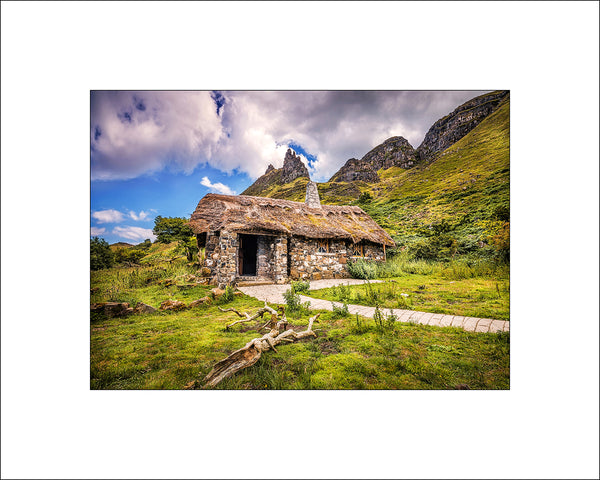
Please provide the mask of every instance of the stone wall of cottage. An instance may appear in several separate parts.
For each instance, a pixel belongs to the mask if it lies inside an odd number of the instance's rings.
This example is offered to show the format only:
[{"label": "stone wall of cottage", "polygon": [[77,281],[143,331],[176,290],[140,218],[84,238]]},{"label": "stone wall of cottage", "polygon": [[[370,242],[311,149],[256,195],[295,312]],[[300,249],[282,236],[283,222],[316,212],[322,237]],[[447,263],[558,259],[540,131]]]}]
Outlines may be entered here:
[{"label": "stone wall of cottage", "polygon": [[288,238],[285,236],[278,236],[274,238],[273,248],[272,267],[273,278],[277,284],[285,283],[288,279]]},{"label": "stone wall of cottage", "polygon": [[385,255],[383,246],[381,245],[370,243],[365,242],[363,245],[363,252],[364,258],[371,260],[380,261],[385,261]]},{"label": "stone wall of cottage", "polygon": [[[257,276],[271,278],[277,283],[284,283],[290,279],[314,280],[338,278],[348,278],[349,274],[346,265],[349,259],[356,259],[361,257],[353,255],[352,243],[342,240],[328,239],[328,253],[319,252],[319,244],[317,240],[300,237],[273,236],[259,235],[257,241]],[[211,277],[211,283],[221,285],[235,284],[238,275],[238,257],[239,239],[237,234],[224,230],[220,232],[209,232],[206,237],[203,275]],[[385,258],[383,246],[364,242],[362,249],[363,258],[382,262]]]},{"label": "stone wall of cottage", "polygon": [[[202,271],[203,275],[211,278],[211,283],[219,285],[230,285],[235,283],[237,278],[240,274],[238,267],[238,261],[239,239],[238,234],[224,230],[217,232],[209,232],[206,237],[205,252],[205,259]],[[271,278],[277,283],[284,283],[288,280],[287,256],[288,240],[286,236],[257,235],[257,276]]]},{"label": "stone wall of cottage", "polygon": [[274,237],[261,235],[257,238],[257,276],[262,277],[270,278],[273,276],[272,263],[274,252]]},{"label": "stone wall of cottage", "polygon": [[[290,244],[289,258],[290,264],[290,279],[312,280],[346,278],[350,277],[346,265],[349,259],[356,259],[361,257],[352,255],[353,251],[350,243],[343,240],[328,239],[328,253],[319,252],[319,244],[317,240],[300,237],[291,237]],[[365,243],[363,247],[363,257],[367,259],[383,261],[384,257],[383,247],[375,244]]]},{"label": "stone wall of cottage", "polygon": [[205,256],[202,269],[202,275],[206,277],[210,277],[214,275],[220,252],[219,237],[219,232],[209,232],[206,234],[206,238],[203,243],[201,240],[201,235],[198,235],[198,241],[199,245],[202,243],[205,248]]}]

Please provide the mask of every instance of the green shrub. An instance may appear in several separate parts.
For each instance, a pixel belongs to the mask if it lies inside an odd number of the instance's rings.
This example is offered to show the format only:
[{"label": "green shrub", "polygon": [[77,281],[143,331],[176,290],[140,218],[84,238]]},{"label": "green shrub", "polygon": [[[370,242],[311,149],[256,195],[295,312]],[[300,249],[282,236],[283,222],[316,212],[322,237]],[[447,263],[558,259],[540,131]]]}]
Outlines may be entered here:
[{"label": "green shrub", "polygon": [[302,303],[299,295],[291,290],[293,289],[287,289],[283,294],[287,307],[287,311],[291,313],[309,313],[310,303],[309,301]]},{"label": "green shrub", "polygon": [[111,267],[114,263],[114,256],[108,244],[104,239],[97,237],[93,237],[90,242],[90,266],[91,270],[98,270]]},{"label": "green shrub", "polygon": [[349,311],[348,306],[345,302],[341,305],[343,306],[337,306],[333,301],[332,304],[333,318],[345,318],[349,316]]},{"label": "green shrub", "polygon": [[339,286],[335,286],[331,287],[332,295],[335,300],[343,302],[351,300],[351,291],[348,285],[340,284]]},{"label": "green shrub", "polygon": [[145,250],[135,249],[135,246],[130,248],[118,248],[114,253],[114,258],[116,263],[122,263],[127,262],[134,263],[138,263],[146,254]]},{"label": "green shrub", "polygon": [[368,279],[372,279],[376,278],[378,274],[377,267],[376,263],[374,262],[359,258],[356,260],[352,260],[348,261],[347,266],[348,270],[350,274],[353,278]]},{"label": "green shrub", "polygon": [[219,303],[224,304],[233,301],[234,297],[234,288],[228,285],[227,285],[224,292],[219,299]]},{"label": "green shrub", "polygon": [[387,314],[384,315],[377,305],[373,316],[375,324],[376,330],[380,333],[384,334],[393,333],[395,330],[397,317],[392,310]]},{"label": "green shrub", "polygon": [[361,193],[357,200],[359,204],[366,204],[371,202],[373,198],[371,194],[368,192],[364,192],[362,193]]},{"label": "green shrub", "polygon": [[300,281],[292,281],[291,284],[291,290],[295,293],[306,293],[309,291],[310,287],[310,283],[299,280]]}]

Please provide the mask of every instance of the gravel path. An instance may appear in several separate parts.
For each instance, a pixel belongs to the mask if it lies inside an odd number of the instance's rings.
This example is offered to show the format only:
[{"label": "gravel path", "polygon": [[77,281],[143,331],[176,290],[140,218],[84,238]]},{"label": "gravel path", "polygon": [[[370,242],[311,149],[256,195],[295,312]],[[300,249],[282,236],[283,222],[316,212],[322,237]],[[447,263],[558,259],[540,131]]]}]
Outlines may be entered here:
[{"label": "gravel path", "polygon": [[[398,316],[398,322],[409,322],[442,327],[450,326],[462,328],[467,331],[484,332],[509,331],[509,321],[429,313],[410,310],[394,309],[394,314]],[[282,294],[290,287],[290,285],[267,285],[239,287],[240,291],[259,300],[277,304],[286,304]],[[365,280],[353,279],[332,279],[330,280],[310,281],[310,291],[340,285],[351,285],[364,284]],[[302,302],[310,301],[312,309],[333,311],[332,301],[322,300],[300,295]],[[348,305],[348,309],[351,314],[358,314],[372,319],[376,308],[358,305]],[[371,280],[370,283],[379,283],[381,280]],[[341,302],[333,302],[337,306],[341,306]],[[387,309],[383,312],[388,313]]]}]

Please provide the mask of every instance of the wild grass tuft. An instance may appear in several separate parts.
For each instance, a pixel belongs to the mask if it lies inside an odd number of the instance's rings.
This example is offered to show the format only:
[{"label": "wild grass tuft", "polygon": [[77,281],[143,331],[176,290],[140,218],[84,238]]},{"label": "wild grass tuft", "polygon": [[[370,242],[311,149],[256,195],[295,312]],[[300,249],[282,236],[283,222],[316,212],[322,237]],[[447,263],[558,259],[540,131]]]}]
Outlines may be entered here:
[{"label": "wild grass tuft", "polygon": [[332,306],[333,318],[345,318],[349,316],[349,311],[348,306],[344,301],[341,306],[337,306],[334,302],[332,302]]}]

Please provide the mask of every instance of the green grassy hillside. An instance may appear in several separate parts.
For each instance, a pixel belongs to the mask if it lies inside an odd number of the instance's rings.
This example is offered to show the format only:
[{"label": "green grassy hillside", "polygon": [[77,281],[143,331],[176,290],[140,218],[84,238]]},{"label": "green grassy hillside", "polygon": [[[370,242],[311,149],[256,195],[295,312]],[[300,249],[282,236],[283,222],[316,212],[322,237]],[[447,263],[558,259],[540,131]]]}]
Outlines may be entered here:
[{"label": "green grassy hillside", "polygon": [[281,184],[277,181],[272,181],[260,188],[254,188],[250,187],[241,194],[245,195],[249,195],[283,199],[294,201],[304,202],[306,190],[306,186],[309,180],[307,177],[299,177],[294,180],[286,184]]},{"label": "green grassy hillside", "polygon": [[[464,253],[482,248],[507,225],[509,213],[509,117],[510,105],[508,97],[500,106],[473,130],[438,156],[432,163],[407,170],[396,167],[378,171],[382,181],[375,184],[356,184],[330,183],[318,185],[324,203],[339,204],[348,203],[350,191],[354,199],[353,203],[358,204],[392,235],[400,246],[408,246],[419,238],[428,236],[427,230],[444,221],[457,239]],[[369,192],[374,199],[358,203],[357,196],[363,192]]]}]

